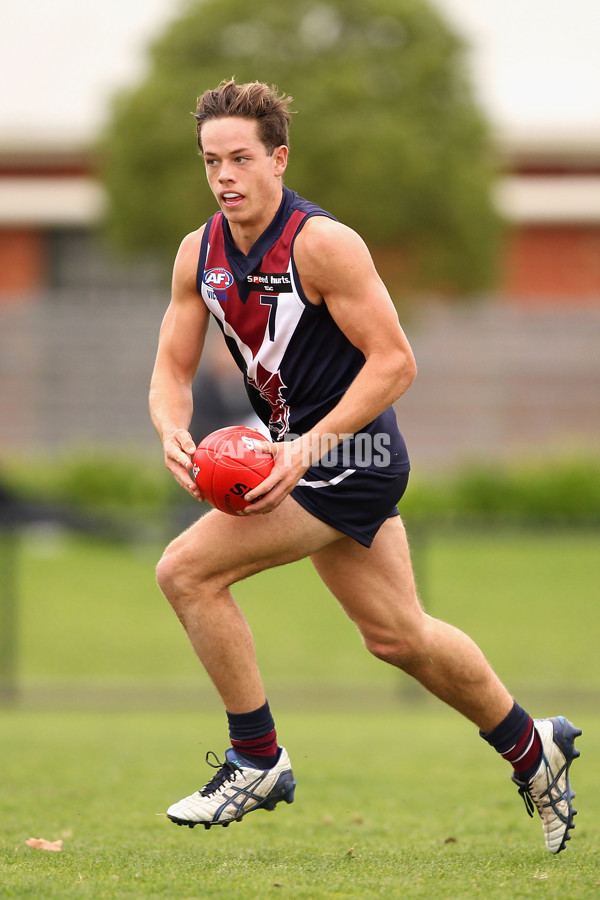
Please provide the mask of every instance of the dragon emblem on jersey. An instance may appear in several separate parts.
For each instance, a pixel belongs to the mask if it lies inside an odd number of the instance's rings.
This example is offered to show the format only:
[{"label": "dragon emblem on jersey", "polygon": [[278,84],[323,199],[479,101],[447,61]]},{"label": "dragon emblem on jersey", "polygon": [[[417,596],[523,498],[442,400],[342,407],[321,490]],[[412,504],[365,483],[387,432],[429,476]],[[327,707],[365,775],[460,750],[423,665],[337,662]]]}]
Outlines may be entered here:
[{"label": "dragon emblem on jersey", "polygon": [[269,422],[269,428],[279,436],[285,435],[289,429],[289,408],[283,396],[283,391],[286,387],[280,376],[279,372],[271,373],[257,361],[255,367],[254,375],[248,375],[248,383],[259,392],[261,397],[268,403],[271,409],[271,416]]}]

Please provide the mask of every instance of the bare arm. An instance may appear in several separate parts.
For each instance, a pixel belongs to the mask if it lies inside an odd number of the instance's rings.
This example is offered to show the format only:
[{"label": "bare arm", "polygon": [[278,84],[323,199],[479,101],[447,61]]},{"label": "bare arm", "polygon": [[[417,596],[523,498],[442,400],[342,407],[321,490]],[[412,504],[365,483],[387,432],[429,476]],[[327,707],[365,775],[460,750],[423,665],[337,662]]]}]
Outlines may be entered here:
[{"label": "bare arm", "polygon": [[270,494],[255,502],[249,512],[269,512],[293,488],[308,466],[320,457],[321,436],[335,434],[337,441],[360,430],[395,401],[408,389],[416,374],[415,360],[388,292],[376,271],[367,247],[355,232],[341,224],[322,217],[315,217],[309,221],[298,237],[295,247],[295,259],[305,292],[313,303],[325,302],[333,318],[346,336],[365,355],[365,364],[336,406],[309,432],[287,446],[285,454],[280,452],[273,472],[263,484],[247,496],[251,501],[266,489]]},{"label": "bare arm", "polygon": [[208,311],[196,288],[196,272],[202,229],[185,237],[180,247],[174,266],[171,301],[161,325],[157,355],[151,381],[149,401],[152,421],[162,441],[166,465],[181,486],[198,499],[203,499],[189,473],[191,466],[190,455],[195,451],[195,444],[188,431],[193,409],[192,385],[202,353],[209,317]]},{"label": "bare arm", "polygon": [[344,334],[365,356],[365,364],[337,405],[316,425],[311,434],[329,434],[354,433],[369,423],[403,394],[414,380],[416,369],[414,356],[398,320],[397,314],[387,290],[376,270],[366,245],[355,232],[343,225],[324,218],[314,218],[306,225],[310,230],[303,241],[297,241],[296,260],[301,277],[305,291],[313,302],[325,301],[332,316]]}]

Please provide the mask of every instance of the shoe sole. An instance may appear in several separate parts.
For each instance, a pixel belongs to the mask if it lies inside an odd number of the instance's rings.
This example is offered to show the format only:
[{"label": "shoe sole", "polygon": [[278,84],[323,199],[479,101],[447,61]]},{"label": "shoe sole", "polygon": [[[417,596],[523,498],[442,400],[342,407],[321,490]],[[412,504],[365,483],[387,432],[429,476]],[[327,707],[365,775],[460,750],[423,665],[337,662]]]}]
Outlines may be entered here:
[{"label": "shoe sole", "polygon": [[564,755],[566,760],[565,771],[566,788],[565,792],[568,803],[569,813],[566,827],[562,842],[555,853],[561,852],[565,847],[567,841],[571,839],[569,831],[575,828],[573,820],[578,811],[572,807],[572,801],[576,795],[571,787],[569,779],[569,771],[571,763],[580,756],[580,751],[575,748],[574,740],[582,734],[582,730],[577,728],[563,716],[552,717],[554,741]]},{"label": "shoe sole", "polygon": [[183,819],[170,815],[167,816],[172,822],[180,826],[186,826],[192,829],[197,825],[203,825],[207,831],[214,826],[228,827],[231,822],[241,822],[244,816],[249,813],[259,809],[263,809],[267,811],[273,811],[278,803],[283,802],[290,804],[294,802],[296,783],[295,779],[290,782],[286,777],[281,785],[276,784],[270,794],[260,802],[249,808],[244,810],[237,816],[225,821],[195,822]]}]

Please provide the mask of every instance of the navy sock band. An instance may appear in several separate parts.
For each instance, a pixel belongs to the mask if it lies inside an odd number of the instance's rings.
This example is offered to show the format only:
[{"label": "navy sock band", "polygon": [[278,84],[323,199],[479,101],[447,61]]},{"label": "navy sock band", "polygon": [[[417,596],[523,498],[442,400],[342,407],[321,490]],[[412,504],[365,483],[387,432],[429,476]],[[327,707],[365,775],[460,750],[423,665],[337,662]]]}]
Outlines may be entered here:
[{"label": "navy sock band", "polygon": [[495,728],[487,734],[480,731],[481,736],[489,743],[510,763],[521,780],[525,782],[532,777],[539,766],[543,752],[540,738],[530,715],[515,702],[513,708],[504,720]]},{"label": "navy sock band", "polygon": [[529,726],[530,718],[529,714],[515,702],[511,710],[504,720],[489,733],[485,733],[480,730],[480,735],[489,743],[501,754],[506,752],[517,743],[519,739]]},{"label": "navy sock band", "polygon": [[275,724],[267,701],[263,706],[249,713],[235,714],[227,712],[230,739],[232,747],[257,767],[262,768],[268,768],[275,764],[279,754]]},{"label": "navy sock band", "polygon": [[275,728],[275,724],[267,701],[264,705],[256,710],[246,713],[236,714],[227,712],[227,716],[229,727],[229,734],[232,739],[242,741],[260,738],[267,734]]}]

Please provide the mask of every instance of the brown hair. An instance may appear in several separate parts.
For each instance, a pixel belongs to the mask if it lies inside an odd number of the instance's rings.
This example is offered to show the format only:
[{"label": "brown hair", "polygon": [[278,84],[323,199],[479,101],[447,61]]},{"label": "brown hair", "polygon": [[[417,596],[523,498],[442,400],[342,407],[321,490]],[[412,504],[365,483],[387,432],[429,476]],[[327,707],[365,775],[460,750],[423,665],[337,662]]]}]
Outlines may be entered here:
[{"label": "brown hair", "polygon": [[257,121],[257,135],[270,156],[279,145],[289,146],[288,130],[291,117],[289,106],[293,98],[279,92],[276,86],[269,86],[259,81],[238,85],[233,78],[228,81],[223,81],[215,90],[208,90],[197,100],[197,109],[195,114],[198,145],[202,153],[201,130],[203,125],[207,120],[229,117],[239,117]]}]

